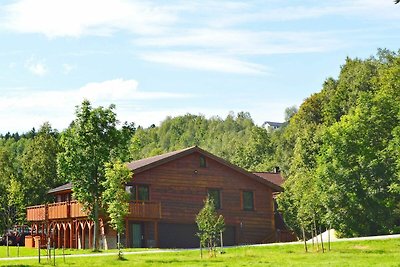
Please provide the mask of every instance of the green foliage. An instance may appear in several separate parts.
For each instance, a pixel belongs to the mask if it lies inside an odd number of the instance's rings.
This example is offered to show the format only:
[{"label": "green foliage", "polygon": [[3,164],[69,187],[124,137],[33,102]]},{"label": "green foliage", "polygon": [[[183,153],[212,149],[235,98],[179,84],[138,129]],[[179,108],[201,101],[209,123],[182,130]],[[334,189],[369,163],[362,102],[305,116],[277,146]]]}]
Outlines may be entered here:
[{"label": "green foliage", "polygon": [[216,247],[219,241],[221,231],[224,231],[225,225],[223,216],[217,214],[215,209],[215,205],[212,198],[207,197],[204,202],[204,206],[196,216],[196,221],[198,228],[199,232],[197,234],[200,239],[201,247],[208,247],[209,252],[211,256],[216,256]]},{"label": "green foliage", "polygon": [[28,133],[19,135],[18,133],[6,135],[0,139],[0,188],[1,192],[0,197],[0,232],[13,225],[25,223],[25,218],[26,214],[25,209],[26,206],[40,204],[47,201],[47,190],[60,184],[56,171],[56,157],[59,147],[56,133],[47,122],[41,126],[38,132],[34,129]]},{"label": "green foliage", "polygon": [[77,107],[76,114],[76,118],[68,129],[62,133],[60,141],[63,151],[58,154],[58,174],[62,177],[71,181],[73,185],[73,193],[76,199],[83,204],[90,217],[95,222],[93,249],[97,249],[99,209],[101,208],[101,195],[104,190],[103,183],[105,179],[104,168],[105,163],[110,161],[114,150],[118,145],[118,132],[116,128],[117,122],[113,104],[108,108],[99,107],[93,109],[89,101],[85,100],[80,107]]},{"label": "green foliage", "polygon": [[258,171],[264,171],[273,167],[271,163],[274,148],[270,140],[270,134],[264,129],[255,125],[251,118],[250,114],[245,112],[240,112],[236,115],[231,112],[224,120],[218,117],[206,118],[202,115],[195,115],[189,114],[173,118],[168,117],[163,121],[159,127],[150,127],[146,129],[139,126],[131,140],[130,149],[132,159],[140,159],[188,147],[197,145],[243,168]]},{"label": "green foliage", "polygon": [[314,222],[335,228],[344,236],[372,235],[398,232],[400,221],[399,203],[400,197],[398,189],[400,177],[399,151],[400,99],[400,55],[386,50],[379,50],[377,56],[365,60],[348,58],[337,80],[330,78],[325,82],[322,90],[304,101],[297,114],[293,116],[279,141],[276,156],[277,160],[283,162],[286,176],[285,192],[279,196],[279,206],[284,212],[286,222],[300,234],[301,226],[310,227]]},{"label": "green foliage", "polygon": [[104,206],[106,206],[106,210],[110,218],[109,222],[112,228],[116,230],[118,235],[118,242],[117,246],[119,250],[118,256],[121,260],[122,256],[120,242],[120,234],[124,228],[124,223],[125,217],[129,212],[129,195],[125,189],[125,184],[130,181],[131,175],[130,171],[125,164],[118,160],[113,163],[105,163],[105,176],[106,180],[102,184],[105,189],[102,196],[103,198]]},{"label": "green foliage", "polygon": [[25,192],[29,193],[29,198],[26,202],[27,205],[36,205],[41,204],[49,200],[47,194],[48,190],[57,186],[63,182],[65,182],[58,178],[57,171],[57,162],[55,160],[60,149],[57,138],[58,133],[52,129],[49,123],[45,123],[41,127],[33,139],[29,142],[25,148],[21,158],[22,169],[24,178],[23,183],[25,188]]}]

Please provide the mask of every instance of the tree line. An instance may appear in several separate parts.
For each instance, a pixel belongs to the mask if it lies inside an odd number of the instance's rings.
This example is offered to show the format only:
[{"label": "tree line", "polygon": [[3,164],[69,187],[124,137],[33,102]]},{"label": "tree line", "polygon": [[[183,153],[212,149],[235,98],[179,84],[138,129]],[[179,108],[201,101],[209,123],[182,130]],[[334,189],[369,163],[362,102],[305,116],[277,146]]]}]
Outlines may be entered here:
[{"label": "tree line", "polygon": [[[119,124],[113,106],[93,108],[87,100],[76,109],[76,118],[67,129],[59,133],[46,122],[40,129],[31,131],[25,134],[9,133],[0,137],[0,231],[15,223],[25,223],[25,207],[51,201],[46,193],[49,189],[69,181],[95,183],[93,191],[86,195],[89,210],[95,211],[103,207],[101,191],[105,190],[105,163],[117,160],[125,162],[197,145],[249,171],[271,171],[275,166],[279,166],[285,179],[284,191],[278,198],[279,206],[288,225],[301,236],[303,228],[308,235],[318,227],[337,229],[342,236],[352,236],[391,233],[399,232],[400,220],[400,156],[400,57],[399,53],[380,49],[376,56],[365,59],[347,58],[337,78],[328,78],[323,84],[321,91],[308,97],[298,109],[291,107],[286,110],[284,127],[273,131],[257,126],[248,112],[230,113],[226,118],[188,114],[176,117],[168,117],[158,126],[143,127],[130,123]],[[80,158],[83,163],[78,168],[72,158]]]}]

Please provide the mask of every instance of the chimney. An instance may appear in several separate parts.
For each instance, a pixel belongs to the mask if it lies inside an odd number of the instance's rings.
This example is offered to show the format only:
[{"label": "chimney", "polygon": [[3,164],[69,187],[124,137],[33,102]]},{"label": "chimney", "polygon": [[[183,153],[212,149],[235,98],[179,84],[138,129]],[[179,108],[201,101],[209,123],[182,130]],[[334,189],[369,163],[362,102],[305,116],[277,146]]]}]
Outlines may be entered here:
[{"label": "chimney", "polygon": [[277,166],[275,166],[274,169],[274,173],[280,173],[280,168]]}]

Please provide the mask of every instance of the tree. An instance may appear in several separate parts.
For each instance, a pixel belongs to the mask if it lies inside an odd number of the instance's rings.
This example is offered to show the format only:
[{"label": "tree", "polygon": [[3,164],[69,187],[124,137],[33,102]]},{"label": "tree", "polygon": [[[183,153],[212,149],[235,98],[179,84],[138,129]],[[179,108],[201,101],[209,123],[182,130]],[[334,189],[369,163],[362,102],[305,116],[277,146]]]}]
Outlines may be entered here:
[{"label": "tree", "polygon": [[76,109],[76,119],[72,122],[70,126],[61,136],[60,143],[64,151],[58,154],[58,174],[62,177],[71,181],[73,185],[73,193],[76,199],[83,205],[89,216],[94,222],[93,249],[98,250],[99,220],[99,211],[102,205],[101,197],[104,188],[102,183],[105,179],[104,170],[104,164],[111,161],[111,157],[113,150],[118,146],[118,135],[116,127],[117,123],[116,116],[114,112],[115,106],[111,105],[107,108],[100,107],[96,108],[92,108],[90,102],[86,100]]},{"label": "tree", "polygon": [[118,254],[118,258],[121,259],[123,258],[121,250],[120,241],[120,234],[124,227],[124,220],[125,216],[129,213],[129,195],[125,189],[125,184],[130,181],[131,173],[129,169],[121,161],[117,161],[113,163],[106,163],[105,168],[105,176],[106,180],[102,184],[105,189],[103,193],[103,201],[107,212],[110,218],[109,222],[112,228],[116,230],[118,236],[117,245],[119,253]]},{"label": "tree", "polygon": [[225,225],[223,216],[216,213],[215,206],[212,198],[207,197],[204,203],[204,207],[200,211],[196,217],[196,221],[198,228],[199,232],[197,234],[199,237],[201,246],[203,247],[207,246],[209,251],[210,255],[216,257],[216,248],[219,238],[221,231],[224,231]]},{"label": "tree", "polygon": [[400,221],[398,185],[400,180],[399,148],[400,98],[400,54],[383,49],[378,51],[377,55],[364,60],[347,58],[337,79],[330,78],[326,80],[321,91],[309,97],[301,106],[277,141],[276,157],[283,163],[285,174],[284,192],[279,196],[279,207],[283,209],[286,222],[300,235],[300,227],[314,224],[314,215],[317,223],[332,226],[343,236],[354,236],[395,233],[399,231]]},{"label": "tree", "polygon": [[[37,205],[42,203],[48,199],[47,192],[50,189],[62,183],[58,177],[57,172],[57,154],[59,151],[59,146],[57,138],[58,133],[52,129],[49,123],[42,124],[42,126],[25,148],[22,156],[20,159],[22,167],[24,179],[23,181],[24,191],[29,193],[29,199],[27,199],[27,205]],[[39,184],[42,186],[37,186]]]}]

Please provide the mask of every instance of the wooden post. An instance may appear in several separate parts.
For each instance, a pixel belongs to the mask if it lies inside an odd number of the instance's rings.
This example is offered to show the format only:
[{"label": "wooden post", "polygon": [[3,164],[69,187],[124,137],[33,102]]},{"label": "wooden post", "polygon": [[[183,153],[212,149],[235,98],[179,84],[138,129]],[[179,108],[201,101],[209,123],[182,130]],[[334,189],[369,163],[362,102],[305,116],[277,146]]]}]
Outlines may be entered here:
[{"label": "wooden post", "polygon": [[307,254],[308,251],[307,244],[306,240],[304,227],[302,225],[302,229],[304,244],[305,251]]},{"label": "wooden post", "polygon": [[73,224],[71,221],[70,226],[70,241],[69,248],[73,248],[73,239],[74,235],[73,234],[74,230],[73,228]]},{"label": "wooden post", "polygon": [[61,247],[61,229],[57,227],[57,246],[58,248]]},{"label": "wooden post", "polygon": [[[89,225],[88,230],[89,246],[88,244],[89,248],[95,248],[96,251],[98,248],[98,247],[95,243],[95,246],[93,246],[94,242],[97,242],[97,238],[96,240],[95,238],[92,234],[92,228],[93,228],[93,233],[96,229],[96,226],[92,227],[91,228]],[[96,233],[93,234],[96,235]]]},{"label": "wooden post", "polygon": [[41,256],[40,253],[41,253],[40,249],[41,243],[40,245],[41,240],[39,237],[37,240],[39,244],[38,244],[37,248],[38,246],[38,261],[40,265],[41,260]]},{"label": "wooden post", "polygon": [[[55,251],[55,246],[53,246],[53,259],[54,265],[52,266],[56,266],[56,262]],[[54,245],[54,242],[53,243]]]},{"label": "wooden post", "polygon": [[85,240],[86,242],[85,237],[85,227],[86,226],[82,227],[82,236],[81,240],[82,244],[81,248],[84,249],[85,249]]},{"label": "wooden post", "polygon": [[19,257],[19,243],[17,243],[17,257]]},{"label": "wooden post", "polygon": [[64,225],[63,236],[63,244],[62,248],[66,247],[67,245],[67,240],[68,242],[67,237],[67,225]]}]

